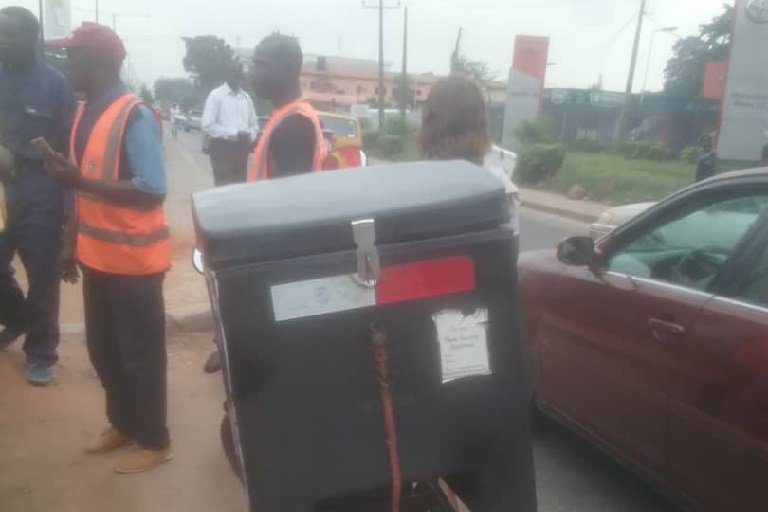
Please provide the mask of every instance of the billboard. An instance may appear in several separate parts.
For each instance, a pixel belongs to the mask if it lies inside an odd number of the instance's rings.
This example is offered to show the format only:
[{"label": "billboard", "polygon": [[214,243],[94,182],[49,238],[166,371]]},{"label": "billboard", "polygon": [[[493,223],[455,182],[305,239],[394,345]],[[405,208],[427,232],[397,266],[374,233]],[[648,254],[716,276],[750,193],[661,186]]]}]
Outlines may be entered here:
[{"label": "billboard", "polygon": [[44,36],[45,40],[64,38],[71,32],[71,4],[70,0],[45,0],[43,20],[44,32]]},{"label": "billboard", "polygon": [[701,97],[708,99],[721,100],[725,97],[725,92],[726,78],[728,74],[728,62],[710,62],[706,64],[704,80]]},{"label": "billboard", "polygon": [[737,0],[736,4],[732,47],[723,103],[718,151],[723,159],[759,161],[761,156],[761,149],[765,143],[765,132],[768,125],[768,49],[768,0]]},{"label": "billboard", "polygon": [[521,123],[530,119],[535,119],[538,115],[541,105],[546,76],[550,41],[548,37],[530,36],[516,36],[513,63],[509,77],[504,119],[503,144],[507,148],[515,150],[519,149],[519,143],[514,136],[514,132]]}]

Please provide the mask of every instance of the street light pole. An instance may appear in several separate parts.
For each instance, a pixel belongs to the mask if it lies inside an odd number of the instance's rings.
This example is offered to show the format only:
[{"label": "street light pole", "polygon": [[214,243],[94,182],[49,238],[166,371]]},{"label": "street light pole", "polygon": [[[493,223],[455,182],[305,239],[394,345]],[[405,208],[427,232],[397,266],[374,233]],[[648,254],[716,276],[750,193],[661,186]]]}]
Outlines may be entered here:
[{"label": "street light pole", "polygon": [[95,19],[96,23],[99,23],[99,0],[95,0]]},{"label": "street light pole", "polygon": [[656,34],[661,32],[666,33],[672,33],[678,30],[678,27],[664,27],[652,31],[647,58],[645,74],[643,84],[643,99],[647,91],[647,85],[648,81],[651,62],[654,43]]},{"label": "street light pole", "polygon": [[647,0],[641,0],[641,4],[632,52],[631,56],[630,67],[624,101],[616,129],[615,134],[615,145],[618,147],[623,140],[626,132],[626,125],[632,98],[632,91],[640,42],[646,10]]},{"label": "street light pole", "polygon": [[39,26],[41,43],[44,45],[45,41],[45,27],[44,4],[44,0],[39,0]]},{"label": "street light pole", "polygon": [[385,92],[384,87],[384,37],[383,33],[384,7],[383,0],[379,0],[379,78],[378,105],[379,109],[378,114],[379,124],[379,128],[378,132],[380,137],[384,132],[384,122],[385,118],[384,111]]},{"label": "street light pole", "polygon": [[379,126],[378,130],[379,136],[383,135],[385,115],[384,114],[384,104],[386,98],[384,84],[384,29],[383,25],[384,21],[384,9],[396,9],[400,7],[400,3],[392,7],[385,7],[384,0],[378,0],[378,6],[368,6],[364,0],[362,4],[364,8],[374,8],[378,9],[379,25],[379,45],[378,96],[378,112]]}]

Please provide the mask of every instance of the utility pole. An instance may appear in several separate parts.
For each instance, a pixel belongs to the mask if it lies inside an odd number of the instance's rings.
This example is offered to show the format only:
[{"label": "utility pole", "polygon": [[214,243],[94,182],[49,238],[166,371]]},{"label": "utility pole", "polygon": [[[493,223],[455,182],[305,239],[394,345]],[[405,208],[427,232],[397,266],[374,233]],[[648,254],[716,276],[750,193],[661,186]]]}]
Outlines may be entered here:
[{"label": "utility pole", "polygon": [[44,48],[45,40],[45,27],[44,4],[44,0],[39,0],[39,26],[41,43],[42,43]]},{"label": "utility pole", "polygon": [[665,33],[674,34],[678,29],[678,27],[664,27],[652,31],[649,47],[643,84],[642,94],[643,104],[647,93],[648,77],[649,79],[650,68],[653,52],[655,36],[659,33]]},{"label": "utility pole", "polygon": [[385,117],[384,110],[385,95],[384,78],[384,38],[383,31],[384,9],[383,0],[379,0],[379,63],[378,98],[379,108],[378,115],[379,125],[378,129],[379,137],[383,136],[384,130]]},{"label": "utility pole", "polygon": [[626,134],[628,116],[631,105],[632,95],[632,91],[642,30],[646,11],[647,0],[641,0],[641,4],[631,57],[629,74],[625,94],[624,102],[615,132],[615,144],[617,148],[623,141]]},{"label": "utility pole", "polygon": [[401,100],[401,113],[403,117],[406,115],[407,109],[410,102],[410,89],[408,75],[408,6],[406,6],[404,11],[404,24],[403,47],[401,90],[402,97]]},{"label": "utility pole", "polygon": [[384,110],[384,104],[386,99],[384,77],[384,9],[396,9],[400,7],[400,2],[396,6],[388,7],[384,6],[384,0],[378,0],[378,6],[369,6],[363,1],[363,8],[373,8],[378,9],[379,21],[379,70],[378,77],[378,113],[379,125],[378,130],[379,136],[383,136],[385,119]]}]

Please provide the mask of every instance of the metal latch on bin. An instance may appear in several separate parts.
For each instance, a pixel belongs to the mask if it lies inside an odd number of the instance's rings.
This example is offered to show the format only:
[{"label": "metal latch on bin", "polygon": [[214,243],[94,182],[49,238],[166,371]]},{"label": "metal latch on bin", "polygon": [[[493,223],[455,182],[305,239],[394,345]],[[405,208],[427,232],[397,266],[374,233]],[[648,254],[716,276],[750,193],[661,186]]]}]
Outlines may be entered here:
[{"label": "metal latch on bin", "polygon": [[357,247],[357,277],[361,284],[367,287],[372,287],[376,286],[379,276],[381,268],[379,254],[376,244],[375,219],[364,219],[357,221],[352,221],[352,225],[354,240]]}]

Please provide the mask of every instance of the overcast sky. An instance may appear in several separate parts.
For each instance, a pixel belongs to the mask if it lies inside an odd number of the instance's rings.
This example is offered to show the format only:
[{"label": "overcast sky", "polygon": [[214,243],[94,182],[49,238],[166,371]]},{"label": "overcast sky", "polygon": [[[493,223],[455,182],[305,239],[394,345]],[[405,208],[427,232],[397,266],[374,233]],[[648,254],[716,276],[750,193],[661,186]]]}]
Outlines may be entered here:
[{"label": "overcast sky", "polygon": [[[610,90],[624,90],[636,17],[641,0],[400,0],[410,6],[410,41],[409,62],[411,71],[445,74],[458,29],[464,28],[463,51],[470,59],[486,61],[500,78],[505,78],[511,62],[514,37],[519,34],[548,36],[552,39],[547,87],[589,87],[602,75],[604,86]],[[378,55],[378,20],[376,10],[363,8],[360,0],[131,0],[100,0],[101,22],[111,24],[115,12],[118,33],[123,37],[131,57],[131,67],[140,81],[152,84],[159,77],[183,76],[184,45],[180,37],[213,34],[223,38],[232,45],[251,47],[274,29],[299,36],[305,53],[333,55],[376,59]],[[635,88],[642,89],[652,30],[663,26],[677,26],[681,36],[695,34],[699,25],[721,12],[724,0],[648,0],[649,15],[640,52]],[[403,11],[392,9],[385,13],[385,59],[399,68],[402,54]],[[663,71],[675,39],[670,34],[656,34],[650,65],[649,90],[658,90],[663,85]],[[72,0],[74,24],[93,19],[96,0]],[[37,0],[0,0],[0,5],[22,5],[36,11]],[[398,0],[384,0],[390,5],[397,5]]]}]

